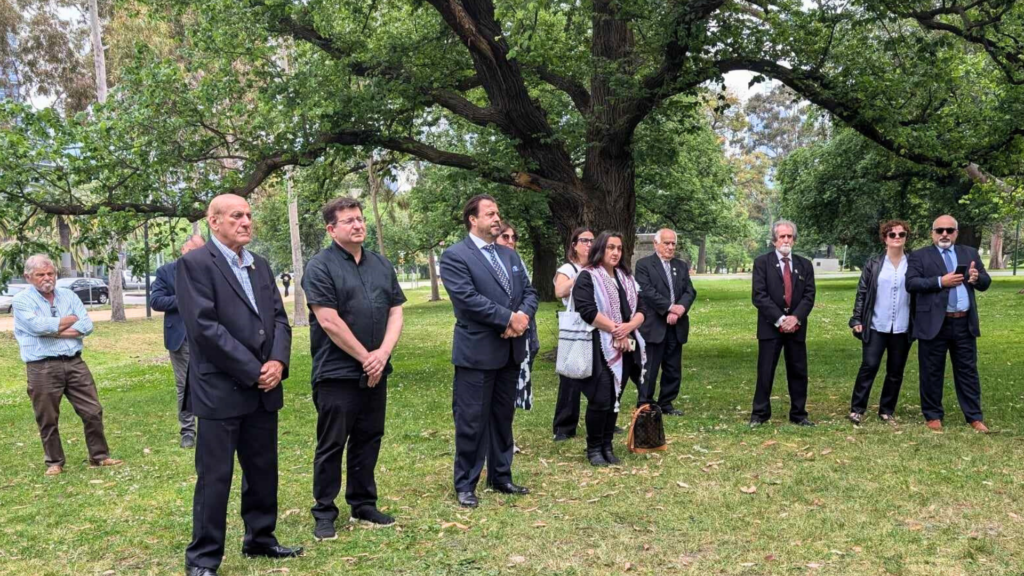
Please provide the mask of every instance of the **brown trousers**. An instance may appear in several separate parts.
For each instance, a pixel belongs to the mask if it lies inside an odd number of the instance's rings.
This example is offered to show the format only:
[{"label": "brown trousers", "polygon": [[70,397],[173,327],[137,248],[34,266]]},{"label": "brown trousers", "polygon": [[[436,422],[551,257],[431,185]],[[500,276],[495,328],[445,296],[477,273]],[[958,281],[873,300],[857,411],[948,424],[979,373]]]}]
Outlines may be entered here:
[{"label": "brown trousers", "polygon": [[79,355],[71,358],[61,357],[27,363],[28,394],[32,402],[35,418],[39,428],[47,466],[66,464],[58,428],[61,400],[65,396],[83,422],[90,462],[97,463],[109,457],[109,450],[103,430],[102,411],[93,377],[86,364]]}]

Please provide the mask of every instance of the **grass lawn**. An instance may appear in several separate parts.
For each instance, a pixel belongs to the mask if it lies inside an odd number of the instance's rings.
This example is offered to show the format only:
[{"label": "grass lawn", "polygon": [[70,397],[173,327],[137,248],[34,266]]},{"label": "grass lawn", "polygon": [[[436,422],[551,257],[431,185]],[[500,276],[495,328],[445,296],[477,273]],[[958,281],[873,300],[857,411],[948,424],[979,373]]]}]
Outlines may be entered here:
[{"label": "grass lawn", "polygon": [[[315,413],[310,397],[308,330],[295,330],[292,363],[280,425],[280,482],[278,535],[283,544],[307,546],[306,557],[282,562],[243,560],[239,553],[243,527],[237,513],[240,473],[236,472],[223,574],[621,574],[1020,574],[1024,567],[1024,448],[1022,439],[1024,300],[1017,280],[999,277],[979,300],[983,336],[979,341],[983,404],[992,435],[976,435],[963,423],[947,369],[945,433],[928,432],[920,419],[915,346],[897,414],[901,426],[892,429],[872,416],[856,430],[845,419],[861,347],[847,329],[856,279],[820,281],[818,303],[810,323],[810,415],[820,426],[808,430],[785,424],[788,402],[781,362],[772,424],[752,431],[746,427],[755,376],[756,339],[748,282],[698,281],[699,300],[692,313],[690,342],[684,349],[683,417],[667,420],[669,451],[658,455],[625,456],[622,467],[595,469],[585,463],[583,434],[568,443],[552,444],[549,430],[558,381],[550,363],[538,362],[535,376],[535,409],[516,413],[516,438],[523,451],[514,464],[515,480],[534,492],[518,499],[484,491],[480,508],[468,512],[455,506],[452,488],[453,435],[449,349],[453,320],[448,302],[427,303],[427,290],[409,291],[405,333],[396,353],[386,435],[377,472],[381,508],[398,517],[398,528],[380,531],[342,525],[338,541],[317,544],[311,536],[311,470],[315,439]],[[63,476],[44,478],[43,456],[13,335],[0,332],[0,574],[179,574],[183,568],[183,551],[191,535],[192,452],[177,448],[174,384],[158,322],[138,320],[120,326],[102,322],[87,342],[85,356],[98,382],[111,450],[127,464],[116,469],[88,470],[81,424],[66,402],[62,431],[69,463]],[[543,348],[555,343],[554,305],[545,305],[538,315]],[[629,389],[623,405],[633,403],[636,389]]]}]

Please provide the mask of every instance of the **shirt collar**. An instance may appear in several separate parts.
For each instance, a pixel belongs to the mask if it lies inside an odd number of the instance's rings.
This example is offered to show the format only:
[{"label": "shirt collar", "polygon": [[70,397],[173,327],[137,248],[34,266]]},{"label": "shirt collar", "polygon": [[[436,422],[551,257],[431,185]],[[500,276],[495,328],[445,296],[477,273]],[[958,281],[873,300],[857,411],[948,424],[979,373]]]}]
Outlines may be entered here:
[{"label": "shirt collar", "polygon": [[[334,248],[338,250],[343,257],[349,260],[354,260],[354,255],[342,246],[341,244],[334,240],[332,240],[332,244]],[[364,258],[361,258],[361,260],[365,260],[366,251],[364,248],[363,253]]]},{"label": "shirt collar", "polygon": [[486,246],[490,246],[494,243],[489,243],[478,237],[472,233],[468,234],[478,249],[482,249]]},{"label": "shirt collar", "polygon": [[936,249],[940,252],[940,254],[948,251],[949,252],[953,252],[956,244],[952,244],[949,248],[943,248],[937,245],[934,245]]},{"label": "shirt collar", "polygon": [[250,252],[242,246],[241,253],[242,262],[239,264],[238,255],[218,240],[215,235],[211,234],[210,239],[220,251],[228,261],[231,266],[235,268],[243,268],[252,266],[254,261]]},{"label": "shirt collar", "polygon": [[775,249],[775,253],[780,262],[781,262],[783,258],[789,258],[791,263],[792,263],[792,253],[788,256],[783,255],[778,249]]}]

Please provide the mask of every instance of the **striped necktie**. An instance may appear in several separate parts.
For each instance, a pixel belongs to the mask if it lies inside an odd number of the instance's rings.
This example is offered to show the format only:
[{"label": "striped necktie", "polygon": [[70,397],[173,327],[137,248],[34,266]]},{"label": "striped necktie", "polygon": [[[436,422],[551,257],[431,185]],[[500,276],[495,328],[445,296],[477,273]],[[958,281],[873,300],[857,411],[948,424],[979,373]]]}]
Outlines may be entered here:
[{"label": "striped necktie", "polygon": [[491,264],[494,269],[505,292],[511,297],[512,293],[510,280],[504,269],[498,260],[495,248],[493,244],[483,246],[483,248],[488,254]]}]

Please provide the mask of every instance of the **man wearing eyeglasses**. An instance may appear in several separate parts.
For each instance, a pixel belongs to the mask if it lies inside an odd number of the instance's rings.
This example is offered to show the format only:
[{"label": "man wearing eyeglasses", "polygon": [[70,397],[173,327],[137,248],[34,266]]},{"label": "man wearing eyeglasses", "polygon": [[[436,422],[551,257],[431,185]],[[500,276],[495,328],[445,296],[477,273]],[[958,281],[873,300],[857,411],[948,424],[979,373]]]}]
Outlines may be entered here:
[{"label": "man wearing eyeglasses", "polygon": [[389,360],[402,332],[404,295],[391,262],[382,255],[363,248],[367,229],[360,201],[343,196],[327,204],[321,212],[332,243],[309,260],[301,281],[309,309],[313,400],[317,413],[317,444],[313,468],[314,536],[318,541],[337,539],[335,524],[340,512],[335,502],[341,488],[343,454],[348,447],[345,498],[351,512],[348,519],[374,527],[391,526],[395,519],[377,509],[375,469],[384,433],[388,378],[393,369]]},{"label": "man wearing eyeglasses", "polygon": [[687,342],[689,329],[689,312],[696,297],[696,292],[690,280],[688,264],[675,257],[677,237],[674,231],[667,229],[657,231],[654,240],[655,253],[637,261],[635,276],[641,289],[640,296],[652,313],[646,315],[640,330],[647,346],[648,365],[646,369],[646,380],[638,398],[638,405],[653,402],[658,372],[662,373],[660,394],[657,400],[663,414],[678,416],[683,412],[672,404],[679,394],[682,374],[682,346]]},{"label": "man wearing eyeglasses", "polygon": [[952,216],[944,215],[935,220],[932,227],[933,247],[921,248],[910,255],[907,273],[907,290],[916,295],[913,328],[913,335],[918,341],[921,407],[928,428],[941,431],[944,412],[942,403],[945,366],[947,351],[953,368],[956,394],[967,423],[977,432],[988,433],[982,414],[980,381],[977,368],[977,338],[981,335],[974,291],[988,289],[991,279],[985,270],[978,251],[971,247],[955,244],[958,236],[958,223]]},{"label": "man wearing eyeglasses", "polygon": [[91,468],[120,465],[122,461],[111,458],[104,432],[102,408],[90,370],[81,357],[84,337],[92,333],[93,325],[81,300],[72,290],[56,287],[56,269],[51,259],[45,253],[29,256],[25,263],[24,274],[31,287],[18,293],[12,303],[15,325],[15,337],[19,345],[21,357],[26,364],[28,384],[27,390],[32,403],[44,450],[47,476],[60,475],[66,462],[58,428],[61,398],[66,397],[82,420]]}]

